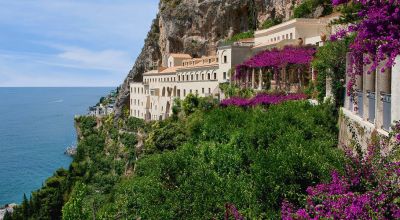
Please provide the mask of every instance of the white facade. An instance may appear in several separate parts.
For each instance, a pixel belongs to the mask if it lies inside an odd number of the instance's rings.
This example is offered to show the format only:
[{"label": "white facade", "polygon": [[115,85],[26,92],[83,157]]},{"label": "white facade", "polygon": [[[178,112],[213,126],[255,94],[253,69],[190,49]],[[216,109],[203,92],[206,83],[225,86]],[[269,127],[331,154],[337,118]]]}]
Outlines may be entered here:
[{"label": "white facade", "polygon": [[[172,107],[175,98],[183,99],[190,94],[196,94],[200,97],[212,96],[218,98],[222,95],[219,89],[219,83],[229,82],[229,70],[249,57],[251,53],[250,46],[229,46],[217,51],[218,56],[212,56],[197,58],[190,58],[190,56],[185,54],[173,54],[168,57],[168,67],[161,67],[156,70],[149,71],[143,74],[143,82],[134,82],[130,83],[130,116],[148,120],[161,120],[169,117],[172,113]],[[240,52],[233,58],[231,52],[236,50]],[[220,58],[222,55],[222,61]]]},{"label": "white facade", "polygon": [[321,37],[323,35],[327,36],[331,34],[332,28],[328,25],[331,19],[333,18],[329,18],[311,19],[299,18],[293,19],[283,23],[274,26],[264,30],[260,30],[255,32],[255,43],[254,50],[260,50],[273,47],[282,44],[282,45],[297,44],[299,39],[301,39],[303,44],[308,45],[317,45],[322,42]]}]

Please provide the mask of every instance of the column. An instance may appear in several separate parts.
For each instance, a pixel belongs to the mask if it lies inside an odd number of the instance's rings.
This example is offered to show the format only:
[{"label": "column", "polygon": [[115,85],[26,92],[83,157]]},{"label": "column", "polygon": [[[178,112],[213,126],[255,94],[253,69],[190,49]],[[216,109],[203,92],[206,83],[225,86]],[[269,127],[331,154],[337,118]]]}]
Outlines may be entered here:
[{"label": "column", "polygon": [[384,99],[388,97],[386,96],[391,93],[391,70],[386,68],[384,72],[381,71],[382,67],[385,67],[385,62],[387,61],[383,61],[378,66],[376,74],[376,93],[377,97],[376,120],[376,127],[379,128],[383,128],[383,127],[385,123],[384,119],[391,116],[390,113],[385,112],[384,105]]},{"label": "column", "polygon": [[254,89],[255,87],[255,68],[254,67],[252,71],[252,75],[251,88]]},{"label": "column", "polygon": [[249,74],[250,70],[247,70],[246,73],[245,84],[245,88],[248,88],[249,76]]},{"label": "column", "polygon": [[331,99],[333,98],[332,87],[332,78],[330,76],[326,76],[326,93],[325,100],[330,99],[332,100],[330,101],[334,101]]},{"label": "column", "polygon": [[258,90],[262,90],[262,80],[263,82],[262,75],[262,68],[260,68],[259,73],[258,89]]}]

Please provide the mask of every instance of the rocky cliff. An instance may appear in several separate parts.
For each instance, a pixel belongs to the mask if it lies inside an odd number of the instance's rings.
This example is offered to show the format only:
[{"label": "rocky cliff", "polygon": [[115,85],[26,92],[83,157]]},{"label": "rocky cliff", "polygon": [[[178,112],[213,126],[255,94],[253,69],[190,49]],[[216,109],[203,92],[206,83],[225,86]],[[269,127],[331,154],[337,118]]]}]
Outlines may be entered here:
[{"label": "rocky cliff", "polygon": [[260,26],[263,22],[269,18],[279,18],[283,20],[288,20],[292,15],[292,10],[294,5],[299,4],[302,0],[160,0],[159,7],[159,12],[154,20],[145,42],[141,53],[138,57],[133,67],[124,81],[120,88],[116,106],[116,116],[120,115],[123,106],[129,103],[129,81],[141,81],[143,72],[157,65],[166,64],[166,60],[169,53],[188,53],[194,56],[199,56],[214,53],[219,42],[235,34],[246,31],[255,29]]}]

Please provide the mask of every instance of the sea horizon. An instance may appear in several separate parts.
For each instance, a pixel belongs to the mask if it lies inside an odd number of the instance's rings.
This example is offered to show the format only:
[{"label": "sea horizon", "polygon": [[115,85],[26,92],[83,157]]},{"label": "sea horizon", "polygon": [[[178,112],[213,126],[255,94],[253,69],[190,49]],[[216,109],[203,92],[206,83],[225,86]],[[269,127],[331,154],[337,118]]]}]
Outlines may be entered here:
[{"label": "sea horizon", "polygon": [[99,101],[100,97],[106,96],[114,87],[34,87],[0,87],[0,98],[4,101],[0,105],[0,179],[0,207],[6,204],[21,202],[24,194],[29,198],[31,192],[40,188],[47,178],[51,176],[58,168],[68,168],[73,158],[64,155],[64,151],[69,145],[76,144],[76,132],[74,126],[74,116],[79,115],[86,114],[89,106],[94,105]]}]

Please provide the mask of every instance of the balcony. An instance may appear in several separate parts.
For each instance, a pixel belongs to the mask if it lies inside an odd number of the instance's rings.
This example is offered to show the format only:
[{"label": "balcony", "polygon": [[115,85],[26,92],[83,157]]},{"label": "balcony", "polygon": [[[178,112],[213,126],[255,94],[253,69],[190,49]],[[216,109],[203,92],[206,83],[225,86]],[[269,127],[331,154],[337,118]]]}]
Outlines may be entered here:
[{"label": "balcony", "polygon": [[368,91],[367,93],[368,105],[368,121],[372,123],[376,122],[375,121],[376,113],[375,105],[376,103],[376,97],[375,92]]},{"label": "balcony", "polygon": [[381,99],[383,106],[383,126],[382,126],[384,130],[389,131],[391,126],[391,94],[383,93],[381,93]]}]

